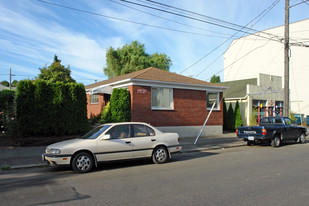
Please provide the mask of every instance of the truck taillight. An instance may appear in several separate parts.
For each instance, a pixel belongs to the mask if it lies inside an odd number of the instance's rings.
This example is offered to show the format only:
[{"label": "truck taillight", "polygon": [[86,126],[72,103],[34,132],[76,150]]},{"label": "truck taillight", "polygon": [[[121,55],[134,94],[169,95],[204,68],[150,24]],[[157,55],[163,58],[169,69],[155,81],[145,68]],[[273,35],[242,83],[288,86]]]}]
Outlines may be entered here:
[{"label": "truck taillight", "polygon": [[266,135],[266,129],[262,129],[262,135]]},{"label": "truck taillight", "polygon": [[238,135],[238,129],[236,129],[236,135]]},{"label": "truck taillight", "polygon": [[178,142],[180,142],[180,137],[178,137]]}]

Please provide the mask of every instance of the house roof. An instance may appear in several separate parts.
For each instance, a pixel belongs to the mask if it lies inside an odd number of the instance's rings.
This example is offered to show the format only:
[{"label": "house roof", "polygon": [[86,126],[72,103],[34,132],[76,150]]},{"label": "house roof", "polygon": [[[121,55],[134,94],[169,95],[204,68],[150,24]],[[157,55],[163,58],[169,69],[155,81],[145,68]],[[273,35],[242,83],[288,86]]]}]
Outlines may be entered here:
[{"label": "house roof", "polygon": [[224,98],[241,98],[246,96],[246,85],[257,85],[257,78],[253,78],[251,79],[239,80],[233,81],[229,81],[221,83],[223,86],[228,87],[230,88],[226,90],[225,90],[223,94]]},{"label": "house roof", "polygon": [[203,86],[216,87],[221,88],[222,86],[223,85],[211,83],[204,81],[188,77],[167,71],[152,67],[123,75],[110,79],[99,82],[85,86],[86,91],[87,90],[98,87],[104,85],[108,85],[125,80],[144,80],[160,82],[178,83],[180,84],[187,85],[187,84]]}]

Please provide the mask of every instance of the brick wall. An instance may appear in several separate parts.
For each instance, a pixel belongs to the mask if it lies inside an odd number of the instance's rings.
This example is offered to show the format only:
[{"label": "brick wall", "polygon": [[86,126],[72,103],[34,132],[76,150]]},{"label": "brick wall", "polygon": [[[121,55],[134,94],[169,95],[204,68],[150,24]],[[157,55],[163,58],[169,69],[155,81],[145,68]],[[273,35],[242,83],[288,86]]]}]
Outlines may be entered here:
[{"label": "brick wall", "polygon": [[105,105],[104,96],[104,94],[99,94],[99,103],[95,104],[91,104],[90,94],[87,94],[87,117],[89,118],[92,116],[90,115],[95,115],[95,116],[99,115],[102,111],[102,109]]},{"label": "brick wall", "polygon": [[[204,91],[189,90],[179,89],[173,89],[174,110],[151,110],[151,87],[143,86],[136,86],[130,85],[129,89],[131,96],[131,104],[132,114],[131,121],[142,122],[149,123],[154,126],[198,126],[203,124],[209,112],[206,108],[206,92]],[[219,111],[213,111],[208,121],[207,125],[223,125],[223,103],[221,102]],[[222,92],[220,95],[220,100],[222,97]]]}]

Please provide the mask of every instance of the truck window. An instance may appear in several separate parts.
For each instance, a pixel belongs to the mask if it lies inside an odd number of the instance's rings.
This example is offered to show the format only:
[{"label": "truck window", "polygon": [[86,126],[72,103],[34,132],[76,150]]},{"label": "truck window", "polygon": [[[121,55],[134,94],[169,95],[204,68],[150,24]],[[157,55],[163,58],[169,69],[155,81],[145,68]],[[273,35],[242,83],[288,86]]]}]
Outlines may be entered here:
[{"label": "truck window", "polygon": [[271,124],[272,123],[271,119],[272,120],[271,118],[263,118],[261,121],[261,123],[266,124]]},{"label": "truck window", "polygon": [[282,124],[282,119],[280,118],[276,118],[275,120],[275,124]]},{"label": "truck window", "polygon": [[289,126],[293,124],[291,120],[287,118],[285,119],[285,123],[288,127]]}]

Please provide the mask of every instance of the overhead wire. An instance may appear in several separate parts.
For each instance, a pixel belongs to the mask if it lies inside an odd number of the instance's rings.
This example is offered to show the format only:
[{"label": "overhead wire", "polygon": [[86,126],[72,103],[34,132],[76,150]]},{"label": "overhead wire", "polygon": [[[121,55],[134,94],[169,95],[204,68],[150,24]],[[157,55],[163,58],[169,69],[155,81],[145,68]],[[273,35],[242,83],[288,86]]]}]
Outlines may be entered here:
[{"label": "overhead wire", "polygon": [[[153,16],[157,18],[160,18],[165,20],[168,21],[185,26],[192,28],[198,29],[200,30],[209,32],[218,34],[225,35],[224,37],[222,36],[212,36],[214,37],[223,38],[227,38],[225,37],[230,35],[229,34],[225,34],[220,32],[217,32],[212,30],[208,30],[200,27],[194,26],[177,21],[170,19],[157,15],[141,10],[121,3],[114,0],[109,0],[112,2],[117,4],[128,8],[143,13]],[[211,36],[210,34],[209,36]]]},{"label": "overhead wire", "polygon": [[114,20],[130,23],[140,25],[154,28],[171,31],[182,33],[190,34],[194,35],[205,36],[215,37],[212,35],[211,35],[199,33],[188,31],[181,30],[168,28],[159,26],[152,25],[135,21],[132,21],[116,17],[108,16],[109,15],[100,14],[93,12],[92,12],[85,10],[59,4],[43,0],[36,0],[36,1],[50,5],[59,7],[79,12],[97,16],[107,18]]},{"label": "overhead wire", "polygon": [[[197,61],[191,65],[181,72],[179,73],[181,74],[189,69],[198,63],[203,59],[205,58],[218,49],[222,46],[227,42],[233,38],[239,32],[237,32],[232,35],[232,36],[227,39],[214,49],[205,55]],[[274,5],[272,5],[266,9],[265,9],[258,15],[254,18],[247,24],[244,27],[244,28],[251,24],[257,19],[258,19],[256,23],[253,25],[251,27],[258,23],[269,11],[270,13],[270,11],[276,4]],[[200,76],[199,75],[212,65],[213,63],[219,59],[219,57],[223,55],[224,53],[220,55],[218,57],[204,69],[194,77]],[[278,5],[279,1],[277,1],[277,3]]]},{"label": "overhead wire", "polygon": [[[261,38],[270,39],[274,41],[282,42],[282,38],[280,37],[277,38],[279,39],[270,38],[259,34],[242,31],[242,29],[233,28],[233,27],[209,21],[210,20],[205,20],[198,18],[189,16],[174,12],[165,10],[163,9],[157,8],[134,2],[127,0],[119,0],[121,1],[136,5],[155,10],[171,14],[181,17],[205,23],[223,28],[236,31],[239,32],[245,33],[249,35],[251,35],[260,36]],[[278,2],[281,0],[275,0]],[[277,37],[276,35],[275,37]]]}]

